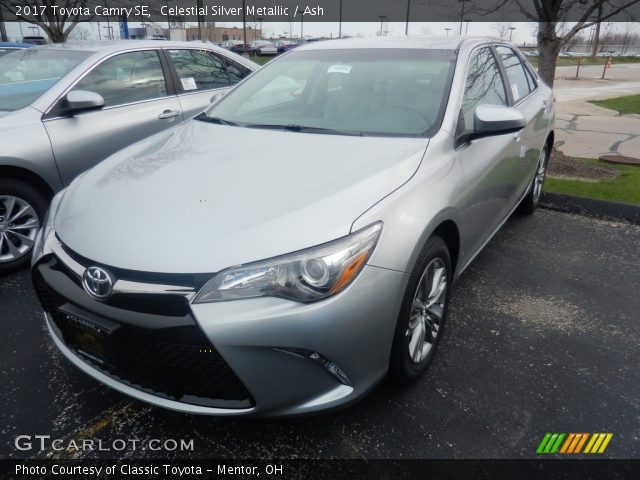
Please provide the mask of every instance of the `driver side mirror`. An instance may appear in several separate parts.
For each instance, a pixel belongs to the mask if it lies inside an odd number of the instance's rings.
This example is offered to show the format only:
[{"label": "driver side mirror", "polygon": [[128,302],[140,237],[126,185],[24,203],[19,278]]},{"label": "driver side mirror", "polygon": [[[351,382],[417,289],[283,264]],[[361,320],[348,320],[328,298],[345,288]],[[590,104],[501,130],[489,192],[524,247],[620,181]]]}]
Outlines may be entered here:
[{"label": "driver side mirror", "polygon": [[221,92],[214,95],[210,98],[210,104],[212,105],[216,103],[220,100],[225,96],[227,92]]},{"label": "driver side mirror", "polygon": [[516,109],[504,106],[494,105],[479,105],[474,112],[474,130],[461,135],[457,140],[458,145],[469,142],[476,139],[490,136],[514,133],[522,129],[526,126],[526,121],[523,115]]},{"label": "driver side mirror", "polygon": [[105,104],[105,102],[102,96],[94,92],[78,90],[68,92],[65,99],[66,103],[65,113],[73,115],[81,112],[95,110],[103,108]]}]

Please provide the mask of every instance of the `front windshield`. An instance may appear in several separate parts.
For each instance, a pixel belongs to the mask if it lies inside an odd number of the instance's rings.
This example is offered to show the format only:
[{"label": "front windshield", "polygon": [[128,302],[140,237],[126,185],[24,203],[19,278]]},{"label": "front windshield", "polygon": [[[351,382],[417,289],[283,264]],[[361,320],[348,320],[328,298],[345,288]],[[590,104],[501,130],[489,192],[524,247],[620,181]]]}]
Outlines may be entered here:
[{"label": "front windshield", "polygon": [[298,131],[349,133],[363,135],[414,136],[430,135],[439,126],[448,94],[455,61],[455,53],[448,51],[416,49],[337,49],[294,51],[264,67],[207,111],[202,120],[213,120],[228,124],[256,128],[286,128]]},{"label": "front windshield", "polygon": [[91,54],[91,52],[28,48],[0,57],[0,111],[13,111],[27,106],[39,97],[68,72]]}]

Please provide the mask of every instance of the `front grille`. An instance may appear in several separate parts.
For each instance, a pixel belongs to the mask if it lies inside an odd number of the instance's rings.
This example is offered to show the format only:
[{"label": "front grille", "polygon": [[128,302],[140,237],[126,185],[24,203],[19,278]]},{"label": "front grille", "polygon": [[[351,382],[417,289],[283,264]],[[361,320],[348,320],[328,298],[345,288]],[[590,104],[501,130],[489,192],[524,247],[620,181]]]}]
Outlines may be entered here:
[{"label": "front grille", "polygon": [[[254,404],[250,394],[247,389],[200,329],[189,311],[185,315],[141,313],[99,302],[89,297],[73,276],[61,268],[58,258],[52,255],[42,259],[32,270],[33,285],[43,308],[49,313],[55,324],[59,338],[86,363],[113,378],[134,388],[163,398],[196,405],[224,408],[248,408]],[[104,321],[117,325],[117,329],[109,338],[108,358],[99,359],[87,354],[75,342],[74,329],[65,318],[63,311],[72,312],[82,319]],[[144,298],[147,303],[156,302],[152,294]],[[122,298],[123,305],[130,300]]]}]

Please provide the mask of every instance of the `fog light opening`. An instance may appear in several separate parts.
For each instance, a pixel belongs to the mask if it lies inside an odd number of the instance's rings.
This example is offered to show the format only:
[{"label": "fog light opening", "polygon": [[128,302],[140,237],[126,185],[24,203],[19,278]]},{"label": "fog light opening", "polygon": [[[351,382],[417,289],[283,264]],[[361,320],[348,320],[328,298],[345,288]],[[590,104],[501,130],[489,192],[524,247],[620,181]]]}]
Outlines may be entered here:
[{"label": "fog light opening", "polygon": [[344,371],[333,362],[324,356],[317,352],[305,349],[289,348],[276,348],[276,350],[294,354],[305,358],[322,367],[338,381],[342,384],[350,387],[354,387],[351,381]]}]

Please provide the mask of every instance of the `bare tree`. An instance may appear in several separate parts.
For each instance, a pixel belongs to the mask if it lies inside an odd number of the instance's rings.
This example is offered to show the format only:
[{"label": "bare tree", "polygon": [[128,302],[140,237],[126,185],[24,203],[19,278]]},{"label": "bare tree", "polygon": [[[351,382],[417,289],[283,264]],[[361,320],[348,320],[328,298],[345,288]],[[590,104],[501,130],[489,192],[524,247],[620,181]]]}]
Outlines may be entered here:
[{"label": "bare tree", "polygon": [[[557,58],[562,48],[576,35],[582,30],[617,15],[640,1],[640,0],[626,0],[615,2],[608,0],[533,0],[536,12],[535,16],[529,14],[529,18],[538,20],[538,29],[537,38],[539,51],[538,64],[538,71],[543,80],[548,84],[552,86],[554,82]],[[561,32],[559,28],[562,24],[567,12],[575,7],[580,7],[581,14],[579,16],[578,21],[565,32]],[[516,0],[520,6],[522,0]]]},{"label": "bare tree", "polygon": [[77,27],[68,35],[67,39],[71,39],[76,41],[80,41],[87,40],[89,37],[89,30],[84,26],[81,25]]},{"label": "bare tree", "polygon": [[[547,84],[553,86],[557,59],[563,47],[581,31],[598,23],[617,17],[631,7],[638,4],[640,0],[494,0],[493,5],[489,8],[479,6],[475,8],[476,13],[486,16],[495,14],[507,6],[514,5],[521,11],[523,17],[538,24],[537,31],[537,40],[539,53],[538,60],[538,73]],[[476,0],[482,4],[482,0]]]},{"label": "bare tree", "polygon": [[501,22],[496,22],[493,27],[493,30],[500,39],[505,39],[509,36],[509,32],[511,25],[507,23]]},{"label": "bare tree", "polygon": [[[21,15],[20,20],[39,26],[46,33],[51,43],[61,43],[65,42],[68,36],[77,25],[80,20],[80,14],[64,14],[54,13],[52,9],[48,8],[40,10],[41,6],[48,6],[52,3],[48,0],[21,0],[20,5],[36,7],[30,10],[37,12],[43,12],[32,15]],[[55,4],[61,7],[65,7],[66,11],[72,11],[80,6],[80,10],[87,6],[87,0],[60,0]],[[16,13],[16,4],[15,0],[0,0],[0,8],[4,8],[8,11],[14,14]],[[84,17],[84,20],[90,20],[91,18]]]}]

